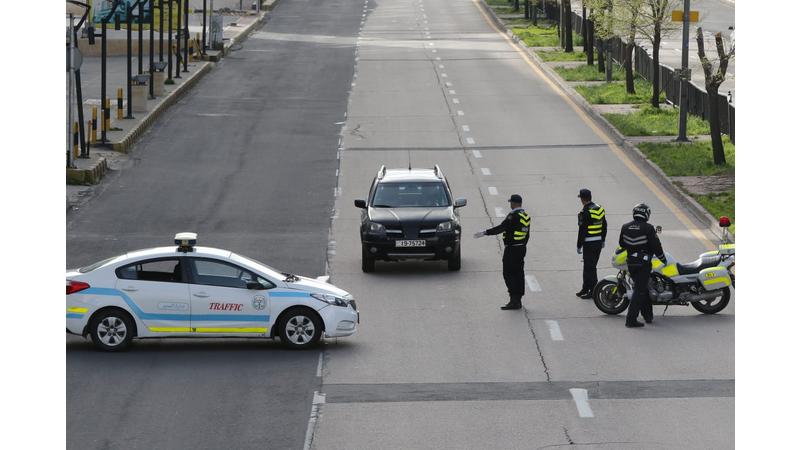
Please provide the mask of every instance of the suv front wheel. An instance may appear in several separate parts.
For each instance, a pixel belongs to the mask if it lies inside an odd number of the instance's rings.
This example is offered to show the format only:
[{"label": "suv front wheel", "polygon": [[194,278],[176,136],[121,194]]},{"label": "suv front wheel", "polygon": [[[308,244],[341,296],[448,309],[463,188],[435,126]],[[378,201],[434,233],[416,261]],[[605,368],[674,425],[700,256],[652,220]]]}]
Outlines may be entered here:
[{"label": "suv front wheel", "polygon": [[375,271],[375,258],[370,254],[366,245],[362,245],[362,271],[366,273],[371,273]]},{"label": "suv front wheel", "polygon": [[448,271],[459,271],[461,267],[461,261],[460,244],[455,248],[454,252],[450,258],[448,258]]}]

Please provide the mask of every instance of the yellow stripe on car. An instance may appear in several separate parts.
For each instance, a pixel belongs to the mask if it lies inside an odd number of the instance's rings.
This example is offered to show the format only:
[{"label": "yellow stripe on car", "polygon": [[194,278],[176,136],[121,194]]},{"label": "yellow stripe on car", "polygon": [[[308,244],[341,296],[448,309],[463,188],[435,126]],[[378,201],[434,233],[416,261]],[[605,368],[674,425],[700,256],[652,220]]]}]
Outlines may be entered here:
[{"label": "yellow stripe on car", "polygon": [[88,308],[82,307],[71,307],[67,308],[67,310],[68,313],[76,313],[85,314],[87,311],[88,313]]}]

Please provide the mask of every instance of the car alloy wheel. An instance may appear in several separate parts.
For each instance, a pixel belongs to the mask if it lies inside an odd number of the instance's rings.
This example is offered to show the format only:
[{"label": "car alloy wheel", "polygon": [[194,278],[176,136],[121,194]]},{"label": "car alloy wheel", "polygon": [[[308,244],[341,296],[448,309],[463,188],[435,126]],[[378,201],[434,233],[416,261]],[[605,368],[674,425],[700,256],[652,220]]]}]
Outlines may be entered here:
[{"label": "car alloy wheel", "polygon": [[313,340],[316,330],[313,322],[309,317],[302,315],[298,315],[290,318],[286,323],[285,333],[287,337],[293,344],[301,346],[307,345],[311,341]]},{"label": "car alloy wheel", "polygon": [[108,316],[98,323],[97,328],[97,335],[102,343],[109,347],[115,347],[125,342],[128,331],[126,326],[123,320],[114,316]]}]

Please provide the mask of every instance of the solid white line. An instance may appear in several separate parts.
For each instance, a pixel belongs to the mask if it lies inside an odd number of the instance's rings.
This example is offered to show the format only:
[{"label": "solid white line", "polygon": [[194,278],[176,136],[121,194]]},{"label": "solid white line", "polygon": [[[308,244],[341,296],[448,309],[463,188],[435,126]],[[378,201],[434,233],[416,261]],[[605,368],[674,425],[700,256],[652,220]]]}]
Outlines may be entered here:
[{"label": "solid white line", "polygon": [[322,377],[323,359],[324,354],[321,351],[320,353],[317,367],[316,376],[318,377]]},{"label": "solid white line", "polygon": [[470,127],[467,125],[462,125],[462,128],[464,132],[468,132],[470,131]]},{"label": "solid white line", "polygon": [[466,140],[467,143],[473,145],[475,144],[475,142],[473,138],[469,137],[467,137]]},{"label": "solid white line", "polygon": [[525,276],[526,281],[529,289],[534,292],[539,292],[542,290],[537,279],[536,278],[533,274],[530,274]]},{"label": "solid white line", "polygon": [[482,155],[480,151],[478,150],[473,150],[473,154],[475,158],[482,158]]},{"label": "solid white line", "polygon": [[495,213],[496,217],[505,217],[505,213],[503,209],[499,207],[495,207]]},{"label": "solid white line", "polygon": [[492,186],[488,187],[489,194],[494,196],[498,195],[497,187]]},{"label": "solid white line", "polygon": [[548,323],[551,339],[551,340],[556,341],[563,341],[564,339],[559,326],[558,322],[554,320],[546,320],[547,325]]},{"label": "solid white line", "polygon": [[481,168],[481,170],[482,174],[486,176],[490,176],[491,174],[491,172],[489,168]]},{"label": "solid white line", "polygon": [[590,418],[594,417],[594,415],[589,404],[588,400],[588,393],[586,389],[574,388],[569,389],[569,390],[577,407],[578,411],[580,417],[585,418]]},{"label": "solid white line", "polygon": [[320,405],[325,403],[325,393],[321,394],[315,390],[314,395],[312,402],[312,407],[310,416],[305,437],[305,440],[303,448],[305,450],[310,450],[312,444],[315,425],[317,420],[319,416],[319,405]]}]

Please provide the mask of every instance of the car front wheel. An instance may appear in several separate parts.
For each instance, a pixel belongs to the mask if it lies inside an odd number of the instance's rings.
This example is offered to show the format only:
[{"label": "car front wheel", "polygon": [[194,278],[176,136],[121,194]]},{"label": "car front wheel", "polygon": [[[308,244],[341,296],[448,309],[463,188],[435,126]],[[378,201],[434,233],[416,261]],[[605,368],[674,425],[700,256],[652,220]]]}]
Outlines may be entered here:
[{"label": "car front wheel", "polygon": [[310,347],[317,343],[320,339],[322,335],[323,324],[316,312],[307,308],[296,307],[289,310],[283,315],[280,325],[280,336],[282,344],[292,349],[302,349]]}]

